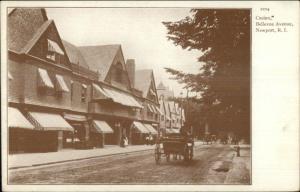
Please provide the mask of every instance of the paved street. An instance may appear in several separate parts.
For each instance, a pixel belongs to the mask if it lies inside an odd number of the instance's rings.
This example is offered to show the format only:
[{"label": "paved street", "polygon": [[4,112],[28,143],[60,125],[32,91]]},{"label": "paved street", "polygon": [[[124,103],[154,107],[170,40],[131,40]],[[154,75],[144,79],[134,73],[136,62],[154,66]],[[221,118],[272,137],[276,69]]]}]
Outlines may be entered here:
[{"label": "paved street", "polygon": [[103,184],[107,183],[136,184],[157,184],[161,183],[180,184],[218,184],[229,183],[250,184],[250,149],[241,149],[241,157],[236,157],[235,151],[228,145],[224,146],[215,144],[216,145],[203,145],[195,148],[194,160],[187,164],[182,160],[172,160],[167,163],[164,157],[160,165],[156,165],[154,159],[153,151],[145,151],[119,155],[109,156],[72,162],[14,170],[10,170],[9,175],[9,184],[24,184],[28,183],[33,184],[61,184],[84,183]]}]

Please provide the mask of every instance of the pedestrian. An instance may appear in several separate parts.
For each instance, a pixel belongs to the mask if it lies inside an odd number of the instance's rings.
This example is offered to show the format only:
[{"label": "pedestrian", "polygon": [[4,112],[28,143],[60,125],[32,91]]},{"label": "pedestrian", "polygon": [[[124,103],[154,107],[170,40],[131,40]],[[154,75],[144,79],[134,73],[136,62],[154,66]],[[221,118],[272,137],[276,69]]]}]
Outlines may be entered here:
[{"label": "pedestrian", "polygon": [[149,140],[148,140],[150,145],[153,145],[154,144],[153,141],[154,140],[152,134],[150,132],[149,136]]},{"label": "pedestrian", "polygon": [[128,139],[126,135],[124,138],[124,147],[128,146]]},{"label": "pedestrian", "polygon": [[149,145],[149,135],[150,134],[146,135],[145,141],[146,139],[146,145]]},{"label": "pedestrian", "polygon": [[122,134],[120,143],[120,147],[125,147],[125,143],[124,142],[125,138],[123,134]]}]

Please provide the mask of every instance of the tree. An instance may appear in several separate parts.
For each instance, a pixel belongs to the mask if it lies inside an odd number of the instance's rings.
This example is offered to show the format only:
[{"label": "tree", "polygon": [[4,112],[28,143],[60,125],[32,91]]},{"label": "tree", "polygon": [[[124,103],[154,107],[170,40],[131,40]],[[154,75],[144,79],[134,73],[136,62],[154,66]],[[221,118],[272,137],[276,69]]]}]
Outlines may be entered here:
[{"label": "tree", "polygon": [[215,128],[231,131],[242,137],[249,139],[250,133],[250,10],[226,9],[191,9],[191,15],[179,21],[173,22],[163,22],[167,29],[167,38],[172,41],[177,46],[190,50],[195,49],[200,51],[204,54],[198,58],[198,61],[203,63],[198,73],[192,74],[182,72],[175,69],[165,68],[179,82],[185,84],[185,87],[201,94],[200,102],[202,103],[206,121],[213,123]]}]

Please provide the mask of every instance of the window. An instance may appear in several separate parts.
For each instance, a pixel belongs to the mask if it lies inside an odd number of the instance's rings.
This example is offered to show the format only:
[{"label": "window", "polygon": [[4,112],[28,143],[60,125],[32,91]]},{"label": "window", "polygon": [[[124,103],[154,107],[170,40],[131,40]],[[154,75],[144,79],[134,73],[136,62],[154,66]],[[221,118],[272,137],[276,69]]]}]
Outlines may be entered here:
[{"label": "window", "polygon": [[57,63],[61,63],[61,56],[65,54],[64,53],[63,51],[58,44],[54,41],[47,39],[48,44],[47,55],[46,53],[46,58],[52,61]]},{"label": "window", "polygon": [[82,84],[81,89],[82,87],[81,92],[81,102],[86,102],[87,90],[87,86],[84,84]]},{"label": "window", "polygon": [[49,52],[48,50],[46,57],[46,58],[51,60],[55,62],[55,53],[53,52]]},{"label": "window", "polygon": [[161,116],[162,121],[164,121],[164,115]]}]

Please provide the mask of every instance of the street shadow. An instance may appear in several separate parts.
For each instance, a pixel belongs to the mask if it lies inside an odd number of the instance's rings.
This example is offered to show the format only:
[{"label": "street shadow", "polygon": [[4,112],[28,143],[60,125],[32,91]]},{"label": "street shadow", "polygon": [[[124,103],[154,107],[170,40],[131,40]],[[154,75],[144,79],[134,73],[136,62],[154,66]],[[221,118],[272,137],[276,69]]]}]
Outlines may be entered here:
[{"label": "street shadow", "polygon": [[189,167],[193,167],[194,165],[196,168],[197,164],[198,164],[202,161],[201,160],[195,159],[189,160],[191,161],[186,161],[182,159],[180,160],[170,160],[169,162],[165,161],[161,162],[160,165],[171,166]]}]

